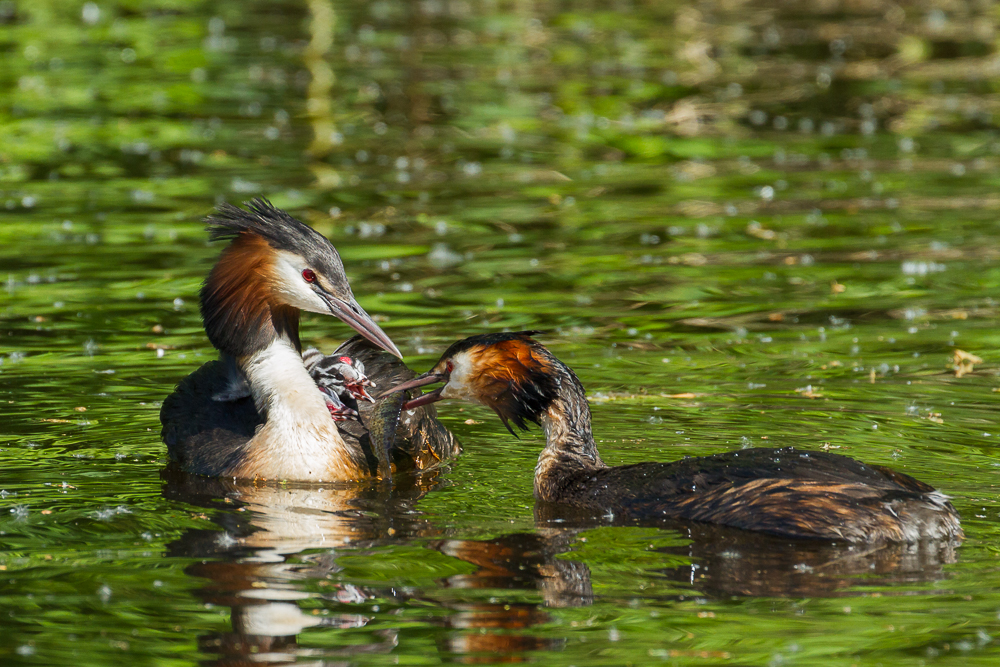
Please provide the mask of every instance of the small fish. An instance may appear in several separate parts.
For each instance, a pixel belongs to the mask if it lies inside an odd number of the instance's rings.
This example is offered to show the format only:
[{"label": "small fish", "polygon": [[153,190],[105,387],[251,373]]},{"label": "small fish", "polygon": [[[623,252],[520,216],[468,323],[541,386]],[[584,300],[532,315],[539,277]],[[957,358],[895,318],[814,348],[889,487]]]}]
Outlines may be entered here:
[{"label": "small fish", "polygon": [[396,431],[402,411],[402,407],[407,399],[407,392],[396,392],[377,399],[369,417],[369,438],[374,453],[378,461],[378,468],[379,476],[384,480],[391,480],[391,464],[390,451],[394,443]]}]

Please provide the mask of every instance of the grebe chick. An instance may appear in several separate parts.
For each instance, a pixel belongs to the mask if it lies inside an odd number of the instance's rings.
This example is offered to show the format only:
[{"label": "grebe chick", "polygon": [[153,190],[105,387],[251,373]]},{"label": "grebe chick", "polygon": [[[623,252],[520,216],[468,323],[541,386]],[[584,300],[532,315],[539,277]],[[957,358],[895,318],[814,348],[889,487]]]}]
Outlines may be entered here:
[{"label": "grebe chick", "polygon": [[358,402],[363,401],[375,403],[375,399],[368,393],[367,388],[376,386],[365,374],[364,363],[344,355],[325,355],[316,348],[310,348],[303,353],[303,361],[311,376],[327,400],[327,406],[333,418],[339,421],[353,418],[359,420]]},{"label": "grebe chick", "polygon": [[925,539],[960,540],[963,536],[958,515],[946,497],[923,482],[889,468],[868,465],[840,455],[789,448],[744,450],[665,463],[644,463],[609,468],[600,457],[591,430],[591,416],[583,386],[571,369],[530,336],[536,332],[477,335],[452,344],[430,372],[390,390],[398,391],[443,381],[445,386],[405,403],[406,410],[447,398],[466,399],[492,408],[512,433],[511,424],[526,430],[528,421],[541,425],[547,440],[535,469],[534,494],[539,501],[580,508],[631,520],[683,519],[720,524],[790,537],[861,542],[914,542]]},{"label": "grebe chick", "polygon": [[[303,362],[298,329],[300,310],[332,315],[345,322],[372,344],[390,353],[379,359],[372,377],[379,382],[398,382],[413,374],[400,362],[397,347],[355,300],[337,251],[324,236],[261,199],[249,203],[248,211],[224,204],[208,221],[211,238],[230,240],[201,289],[201,312],[207,337],[220,352],[220,360],[206,364],[183,380],[164,402],[160,414],[169,455],[183,470],[209,476],[325,482],[373,477],[373,460],[356,432],[345,440],[328,408],[327,400]],[[368,354],[367,367],[378,354],[370,346],[352,341],[353,348],[340,353],[352,359]],[[432,444],[418,438],[407,444],[415,451]],[[443,428],[431,430],[450,444],[454,442]],[[415,422],[433,418],[433,413],[421,413]]]}]

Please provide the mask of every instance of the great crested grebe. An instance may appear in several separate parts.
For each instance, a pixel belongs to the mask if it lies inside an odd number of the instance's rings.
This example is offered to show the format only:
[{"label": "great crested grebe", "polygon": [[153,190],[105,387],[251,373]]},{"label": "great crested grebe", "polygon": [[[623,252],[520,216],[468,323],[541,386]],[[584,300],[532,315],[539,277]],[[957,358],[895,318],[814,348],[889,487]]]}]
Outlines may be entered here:
[{"label": "great crested grebe", "polygon": [[785,448],[744,450],[665,463],[644,463],[609,468],[600,457],[591,430],[591,416],[583,386],[571,369],[530,336],[541,332],[528,332],[476,335],[453,344],[429,372],[390,390],[396,392],[443,381],[445,386],[404,403],[404,411],[450,397],[469,400],[492,408],[512,433],[511,423],[524,430],[528,421],[541,425],[547,440],[535,469],[534,492],[539,501],[587,509],[638,520],[675,518],[713,523],[791,537],[875,543],[962,539],[959,516],[946,497],[927,484],[889,468],[867,465],[842,455]]},{"label": "great crested grebe", "polygon": [[[386,387],[414,376],[400,360],[396,346],[354,299],[338,252],[323,235],[259,198],[248,204],[249,211],[225,204],[208,220],[211,239],[230,239],[201,289],[201,312],[207,337],[220,352],[220,360],[209,362],[180,382],[175,392],[164,401],[161,411],[162,434],[170,456],[184,470],[202,475],[254,479],[317,481],[359,480],[373,476],[378,453],[372,451],[361,423],[339,431],[330,390],[319,387],[303,361],[298,329],[300,310],[335,315],[368,340],[352,339],[335,353],[362,365],[376,383]],[[457,454],[454,439],[429,412],[408,416],[397,433],[396,463],[406,457],[415,466]],[[310,352],[311,365],[325,371],[316,355]]]}]

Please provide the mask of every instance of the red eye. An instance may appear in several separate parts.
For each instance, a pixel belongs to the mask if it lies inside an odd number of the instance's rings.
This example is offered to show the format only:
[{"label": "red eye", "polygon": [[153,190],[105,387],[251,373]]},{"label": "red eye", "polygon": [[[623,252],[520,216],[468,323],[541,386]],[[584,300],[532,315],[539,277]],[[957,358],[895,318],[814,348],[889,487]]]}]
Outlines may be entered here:
[{"label": "red eye", "polygon": [[446,372],[450,374],[454,369],[454,365],[452,361],[450,360],[449,360],[446,365]]},{"label": "red eye", "polygon": [[302,271],[302,276],[305,281],[309,283],[314,283],[316,280],[316,275],[313,270],[307,268]]}]

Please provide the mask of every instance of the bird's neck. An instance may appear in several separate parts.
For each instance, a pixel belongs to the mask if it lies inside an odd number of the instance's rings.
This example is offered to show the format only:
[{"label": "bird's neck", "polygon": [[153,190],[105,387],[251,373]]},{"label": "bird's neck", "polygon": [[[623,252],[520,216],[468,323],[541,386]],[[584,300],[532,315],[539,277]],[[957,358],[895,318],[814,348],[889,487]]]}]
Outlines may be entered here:
[{"label": "bird's neck", "polygon": [[290,414],[302,415],[308,413],[318,422],[320,416],[325,417],[324,422],[331,421],[320,392],[306,369],[299,351],[292,341],[284,337],[277,337],[265,349],[237,359],[237,363],[246,376],[255,405],[259,413],[269,421],[287,421]]},{"label": "bird's neck", "polygon": [[304,366],[297,342],[279,335],[268,347],[237,360],[246,377],[257,409],[266,421],[247,445],[246,469],[241,472],[240,477],[325,481],[363,477],[368,473],[362,452],[356,452],[346,444],[329,413],[322,394]]},{"label": "bird's neck", "polygon": [[555,500],[556,489],[561,488],[560,481],[581,472],[606,468],[598,452],[591,428],[591,415],[583,386],[569,368],[562,366],[558,394],[539,419],[546,435],[546,445],[539,457],[535,472],[535,496],[542,500]]}]

